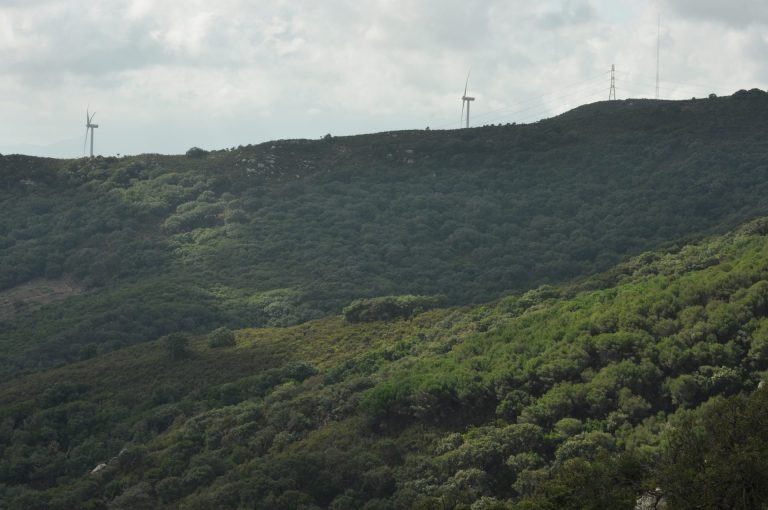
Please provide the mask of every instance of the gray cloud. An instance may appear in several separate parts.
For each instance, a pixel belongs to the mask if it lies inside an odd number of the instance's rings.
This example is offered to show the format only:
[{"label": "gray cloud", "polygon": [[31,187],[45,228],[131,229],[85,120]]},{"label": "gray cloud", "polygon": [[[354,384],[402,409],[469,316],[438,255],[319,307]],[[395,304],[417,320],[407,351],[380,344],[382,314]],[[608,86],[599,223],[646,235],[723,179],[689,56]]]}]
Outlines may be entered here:
[{"label": "gray cloud", "polygon": [[726,25],[736,28],[742,28],[754,25],[763,25],[768,24],[768,2],[756,0],[732,0],[725,2],[721,0],[664,0],[664,5],[669,8],[677,15],[686,19],[707,21]]},{"label": "gray cloud", "polygon": [[545,30],[550,30],[572,25],[580,25],[592,21],[596,18],[596,12],[593,6],[587,0],[566,0],[554,9],[548,11],[538,16],[537,22],[537,26]]}]

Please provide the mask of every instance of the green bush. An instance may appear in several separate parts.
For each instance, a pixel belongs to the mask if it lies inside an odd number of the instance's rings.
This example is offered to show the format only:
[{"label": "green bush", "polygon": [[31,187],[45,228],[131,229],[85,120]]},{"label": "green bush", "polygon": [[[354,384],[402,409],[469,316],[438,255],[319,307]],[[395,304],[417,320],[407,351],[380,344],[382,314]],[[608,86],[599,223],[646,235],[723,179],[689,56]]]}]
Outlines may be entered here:
[{"label": "green bush", "polygon": [[766,425],[766,406],[768,402],[768,392],[759,390],[746,397],[741,395],[733,397],[712,399],[694,412],[682,414],[666,429],[663,454],[659,467],[660,479],[664,481],[663,489],[672,508],[732,508],[737,509],[760,508],[768,498],[768,429]]},{"label": "green bush", "polygon": [[185,335],[181,333],[173,333],[163,338],[164,346],[169,357],[174,360],[182,359],[187,357],[191,354],[188,349],[189,343],[189,338]]},{"label": "green bush", "polygon": [[366,299],[355,300],[348,306],[343,309],[343,315],[351,323],[370,322],[400,318],[409,318],[419,313],[438,306],[442,302],[441,298],[434,296],[401,295],[403,296],[388,296]]},{"label": "green bush", "polygon": [[236,345],[235,335],[229,328],[221,327],[212,331],[208,336],[208,344],[210,348],[230,347]]},{"label": "green bush", "polygon": [[185,154],[187,158],[199,158],[204,156],[208,154],[208,151],[205,150],[198,147],[193,147],[188,150],[187,150]]}]

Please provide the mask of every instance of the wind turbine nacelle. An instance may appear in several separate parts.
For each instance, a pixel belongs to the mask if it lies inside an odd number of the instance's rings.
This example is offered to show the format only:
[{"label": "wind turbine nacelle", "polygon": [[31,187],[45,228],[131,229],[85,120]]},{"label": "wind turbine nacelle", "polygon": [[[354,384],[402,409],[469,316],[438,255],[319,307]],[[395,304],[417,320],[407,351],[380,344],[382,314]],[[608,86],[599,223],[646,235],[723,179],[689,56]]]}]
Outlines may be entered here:
[{"label": "wind turbine nacelle", "polygon": [[93,128],[97,128],[100,126],[96,124],[88,124],[88,126],[86,127]]},{"label": "wind turbine nacelle", "polygon": [[463,98],[462,96],[462,100],[469,101],[473,101],[476,99],[473,97],[464,96]]}]

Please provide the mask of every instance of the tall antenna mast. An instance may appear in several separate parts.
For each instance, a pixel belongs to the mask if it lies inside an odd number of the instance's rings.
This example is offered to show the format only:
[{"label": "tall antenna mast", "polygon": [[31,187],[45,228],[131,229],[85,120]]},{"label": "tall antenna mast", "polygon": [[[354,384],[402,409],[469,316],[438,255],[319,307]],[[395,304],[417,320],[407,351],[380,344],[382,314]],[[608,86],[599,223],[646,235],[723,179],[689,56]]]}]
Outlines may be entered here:
[{"label": "tall antenna mast", "polygon": [[612,100],[616,100],[615,79],[615,66],[616,65],[612,64],[611,71],[611,78],[609,94],[609,101]]},{"label": "tall antenna mast", "polygon": [[656,77],[656,81],[655,98],[659,100],[659,71],[660,49],[660,18],[661,16],[659,12],[658,16],[657,35],[657,56]]}]

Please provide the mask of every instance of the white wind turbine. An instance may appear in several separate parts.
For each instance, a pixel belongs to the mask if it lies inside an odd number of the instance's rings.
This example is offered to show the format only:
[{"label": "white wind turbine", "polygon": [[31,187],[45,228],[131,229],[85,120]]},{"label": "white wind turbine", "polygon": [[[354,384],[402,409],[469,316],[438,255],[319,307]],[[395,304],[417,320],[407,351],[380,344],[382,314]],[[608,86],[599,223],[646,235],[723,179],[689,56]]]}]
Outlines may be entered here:
[{"label": "white wind turbine", "polygon": [[461,119],[463,122],[464,116],[464,107],[466,104],[466,127],[469,128],[470,104],[476,98],[467,96],[467,90],[469,77],[471,70],[467,76],[464,93],[462,97],[462,108]]},{"label": "white wind turbine", "polygon": [[93,141],[94,129],[99,127],[98,124],[93,124],[92,122],[94,115],[95,117],[95,112],[92,114],[89,113],[89,109],[87,109],[87,119],[83,153],[85,154],[86,146],[88,139],[88,132],[90,128],[90,157],[93,158]]}]

